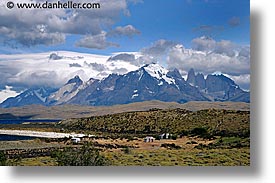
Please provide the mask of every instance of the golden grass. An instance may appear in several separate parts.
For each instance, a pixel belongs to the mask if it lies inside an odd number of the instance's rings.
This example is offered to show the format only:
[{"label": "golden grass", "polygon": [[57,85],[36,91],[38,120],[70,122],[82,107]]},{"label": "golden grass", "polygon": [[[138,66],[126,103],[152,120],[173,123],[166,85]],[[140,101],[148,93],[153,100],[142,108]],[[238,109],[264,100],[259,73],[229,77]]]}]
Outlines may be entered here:
[{"label": "golden grass", "polygon": [[16,164],[18,166],[57,166],[57,162],[53,158],[49,157],[37,157],[35,158],[27,158],[23,159]]},{"label": "golden grass", "polygon": [[243,148],[241,149],[217,149],[205,150],[191,149],[169,150],[165,149],[151,150],[147,150],[135,149],[131,150],[129,154],[127,154],[121,151],[107,152],[109,151],[104,152],[103,154],[112,161],[114,166],[250,166],[250,153],[248,148]]}]

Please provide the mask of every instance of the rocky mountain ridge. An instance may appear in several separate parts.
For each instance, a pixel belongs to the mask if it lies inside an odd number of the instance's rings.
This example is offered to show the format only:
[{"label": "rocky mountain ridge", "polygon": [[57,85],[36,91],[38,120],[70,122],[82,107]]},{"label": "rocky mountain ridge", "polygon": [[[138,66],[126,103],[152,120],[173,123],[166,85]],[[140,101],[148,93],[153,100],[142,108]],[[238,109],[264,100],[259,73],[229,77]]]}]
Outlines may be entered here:
[{"label": "rocky mountain ridge", "polygon": [[118,104],[125,104],[137,102],[156,100],[167,102],[185,103],[189,101],[227,101],[250,102],[250,93],[243,90],[231,79],[223,75],[207,75],[206,77],[200,73],[195,74],[194,68],[190,70],[186,81],[181,75],[180,72],[176,69],[170,71],[157,64],[153,63],[144,65],[137,70],[120,75],[116,74],[111,74],[107,77],[101,80],[91,78],[88,82],[83,82],[78,75],[68,81],[64,86],[56,90],[42,87],[28,90],[15,97],[9,98],[0,104],[0,107],[7,108],[35,104],[50,106],[68,104],[86,105],[95,106],[110,106]]}]

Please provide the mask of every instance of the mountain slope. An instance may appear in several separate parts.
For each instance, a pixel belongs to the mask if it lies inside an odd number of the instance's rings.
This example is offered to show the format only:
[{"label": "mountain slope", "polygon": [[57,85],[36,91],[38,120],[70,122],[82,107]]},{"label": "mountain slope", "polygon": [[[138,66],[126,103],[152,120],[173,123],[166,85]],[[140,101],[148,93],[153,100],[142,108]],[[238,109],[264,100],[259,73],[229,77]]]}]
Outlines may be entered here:
[{"label": "mountain slope", "polygon": [[128,103],[145,101],[152,100],[158,100],[167,102],[171,101],[175,101],[179,103],[184,103],[188,101],[195,100],[200,100],[204,101],[207,100],[199,91],[197,88],[193,87],[186,82],[181,76],[178,71],[179,70],[169,71],[167,70],[157,64],[148,64],[135,71],[130,72],[124,75],[119,75],[113,74],[101,81],[96,80],[90,85],[81,91],[67,103],[73,104],[92,105],[96,106],[105,105],[126,104]]},{"label": "mountain slope", "polygon": [[11,97],[6,100],[2,103],[1,102],[0,107],[5,108],[14,107],[18,107],[22,106],[35,104],[40,105],[46,105],[47,96],[48,97],[56,90],[42,87],[40,88],[35,88],[29,89],[15,97]]},{"label": "mountain slope", "polygon": [[97,106],[109,106],[113,105],[156,100],[167,102],[185,103],[191,101],[223,101],[245,102],[250,103],[250,93],[244,91],[231,79],[223,75],[209,75],[205,78],[201,73],[195,74],[194,69],[190,69],[186,82],[177,69],[172,70],[168,70],[155,63],[152,63],[135,70],[122,75],[115,74],[111,74],[107,77],[103,79],[91,79],[85,82],[82,81],[79,76],[76,76],[70,80],[57,91],[53,91],[52,89],[38,88],[30,89],[15,97],[5,100],[0,106],[5,108],[36,104],[48,106],[70,104]]},{"label": "mountain slope", "polygon": [[197,87],[204,95],[212,101],[233,101],[246,102],[250,102],[250,93],[242,90],[234,81],[227,77],[221,74],[222,75],[208,75],[205,80],[204,77],[200,72],[196,75],[193,69],[190,69],[189,73],[188,74],[187,82],[193,86]]},{"label": "mountain slope", "polygon": [[71,79],[62,87],[57,91],[49,96],[47,99],[47,103],[50,105],[58,105],[63,104],[70,100],[72,98],[78,93],[79,89],[79,88],[83,83],[83,81],[78,77],[80,76],[75,76],[75,77]]}]

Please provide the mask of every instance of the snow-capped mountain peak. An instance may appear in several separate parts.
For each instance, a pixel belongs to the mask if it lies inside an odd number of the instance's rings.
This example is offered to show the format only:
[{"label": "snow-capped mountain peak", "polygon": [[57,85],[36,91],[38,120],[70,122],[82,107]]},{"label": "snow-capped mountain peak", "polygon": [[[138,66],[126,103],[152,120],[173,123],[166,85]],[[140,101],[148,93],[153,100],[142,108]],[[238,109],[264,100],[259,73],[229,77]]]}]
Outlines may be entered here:
[{"label": "snow-capped mountain peak", "polygon": [[78,75],[68,81],[67,84],[69,84],[74,83],[79,85],[83,84],[83,82]]},{"label": "snow-capped mountain peak", "polygon": [[190,101],[238,101],[249,102],[249,92],[246,92],[240,89],[238,85],[232,80],[223,75],[208,75],[206,79],[202,73],[195,74],[194,70],[190,70],[187,81],[184,80],[177,69],[170,71],[157,64],[154,63],[145,65],[137,70],[120,75],[116,74],[110,74],[108,77],[101,80],[91,78],[84,83],[77,75],[71,79],[57,91],[56,90],[52,91],[46,88],[42,88],[30,89],[13,98],[9,98],[0,105],[0,107],[15,107],[34,104],[50,106],[55,105],[72,104],[97,106],[123,104],[153,100],[158,100],[168,102],[173,102],[184,103]]},{"label": "snow-capped mountain peak", "polygon": [[155,78],[159,80],[163,80],[162,79],[169,84],[175,84],[175,80],[167,75],[169,71],[163,67],[158,64],[154,63],[150,64],[148,64],[142,67],[148,74]]},{"label": "snow-capped mountain peak", "polygon": [[79,76],[75,76],[75,77],[71,79],[62,87],[57,91],[48,97],[47,103],[51,104],[55,104],[57,105],[62,104],[66,102],[72,98],[77,94],[79,90],[81,85],[83,85],[83,81],[81,80]]}]

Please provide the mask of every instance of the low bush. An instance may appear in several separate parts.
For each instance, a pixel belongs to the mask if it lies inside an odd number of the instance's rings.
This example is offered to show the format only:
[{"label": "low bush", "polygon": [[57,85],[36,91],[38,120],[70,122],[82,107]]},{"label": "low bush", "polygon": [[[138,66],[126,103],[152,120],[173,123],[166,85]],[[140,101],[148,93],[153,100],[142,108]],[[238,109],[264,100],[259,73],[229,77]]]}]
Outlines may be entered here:
[{"label": "low bush", "polygon": [[168,149],[181,149],[181,147],[177,145],[176,146],[173,142],[172,144],[165,143],[160,145],[162,146],[160,147],[164,147]]},{"label": "low bush", "polygon": [[111,164],[109,160],[100,154],[98,149],[94,148],[91,144],[86,144],[81,147],[82,148],[76,149],[71,147],[67,148],[62,151],[61,150],[57,151],[52,154],[52,157],[55,158],[59,166],[106,166]]},{"label": "low bush", "polygon": [[7,165],[7,159],[3,151],[1,151],[0,154],[0,166],[4,166]]}]

